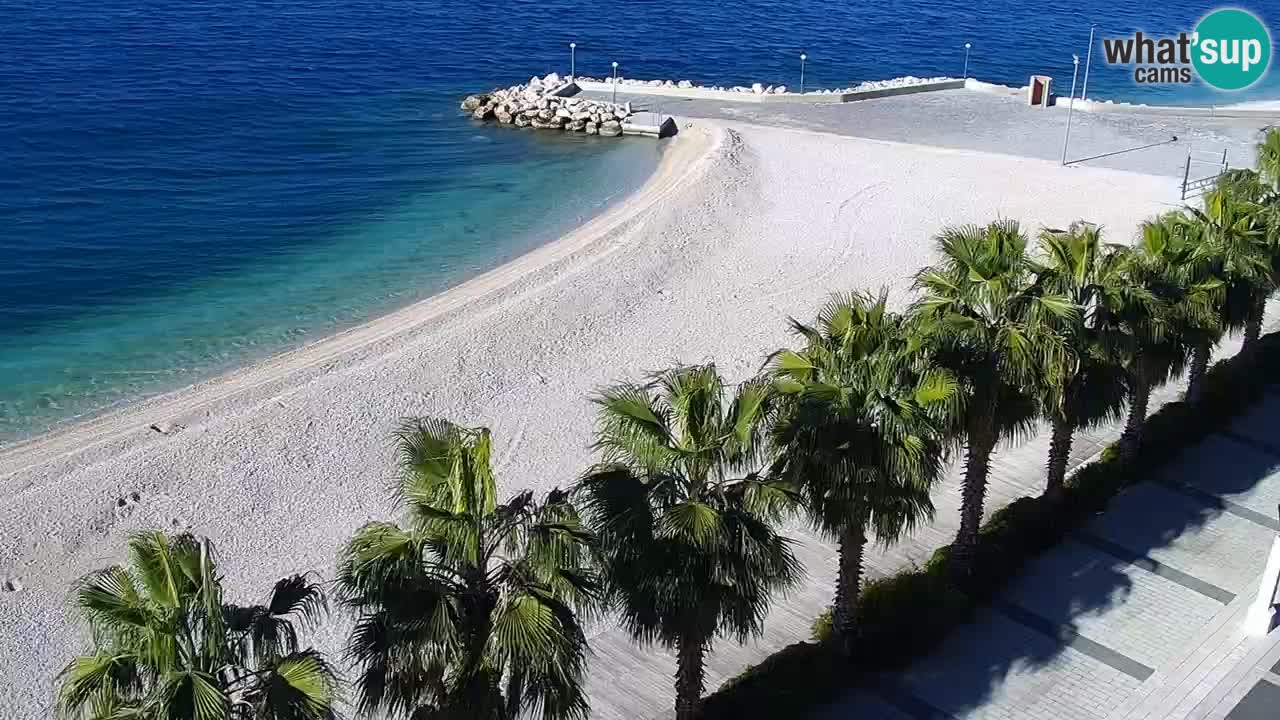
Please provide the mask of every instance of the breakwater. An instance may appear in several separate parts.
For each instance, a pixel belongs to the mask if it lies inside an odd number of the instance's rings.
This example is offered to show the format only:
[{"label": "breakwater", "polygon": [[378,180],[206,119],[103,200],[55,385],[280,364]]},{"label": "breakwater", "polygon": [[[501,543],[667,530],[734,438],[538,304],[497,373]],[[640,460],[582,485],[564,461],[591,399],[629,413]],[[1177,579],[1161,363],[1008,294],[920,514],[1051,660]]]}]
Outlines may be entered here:
[{"label": "breakwater", "polygon": [[676,126],[672,118],[654,118],[648,123],[638,122],[630,103],[618,103],[574,97],[580,90],[574,81],[553,73],[543,77],[534,77],[527,83],[465,97],[459,107],[477,120],[488,121],[493,120],[503,124],[616,138],[625,134],[664,137],[675,134]]}]

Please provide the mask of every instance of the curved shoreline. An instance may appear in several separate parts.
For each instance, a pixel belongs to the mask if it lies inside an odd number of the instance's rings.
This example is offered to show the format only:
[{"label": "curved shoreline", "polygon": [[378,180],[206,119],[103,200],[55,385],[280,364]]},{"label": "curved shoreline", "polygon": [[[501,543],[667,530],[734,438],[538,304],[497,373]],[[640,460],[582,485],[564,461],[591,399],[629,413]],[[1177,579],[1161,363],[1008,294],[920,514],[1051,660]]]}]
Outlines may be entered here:
[{"label": "curved shoreline", "polygon": [[485,299],[563,261],[615,233],[687,183],[720,140],[720,132],[710,125],[688,127],[672,140],[653,174],[632,194],[613,203],[599,215],[560,238],[442,292],[369,321],[206,380],[148,398],[141,399],[84,420],[68,420],[66,425],[0,448],[0,480],[6,480],[25,470],[123,439],[166,436],[155,431],[188,418],[250,392],[276,383],[288,387],[289,380],[319,367],[352,359],[361,351]]},{"label": "curved shoreline", "polygon": [[[84,645],[85,629],[65,600],[66,588],[85,573],[118,560],[125,537],[141,528],[175,528],[210,537],[221,548],[227,589],[233,597],[253,597],[285,573],[312,572],[331,578],[334,557],[356,527],[392,513],[387,487],[395,466],[391,434],[400,416],[428,415],[492,429],[496,441],[493,464],[501,493],[566,486],[597,458],[589,443],[597,421],[591,390],[675,364],[715,362],[727,379],[746,379],[769,353],[793,341],[786,318],[813,312],[833,290],[889,286],[902,303],[913,272],[930,261],[937,228],[999,215],[1023,221],[1029,229],[1088,216],[1122,239],[1169,194],[1171,179],[1092,167],[1063,168],[1055,161],[909,144],[736,122],[712,121],[684,132],[652,180],[625,204],[562,239],[442,296],[207,386],[143,407],[112,427],[85,426],[0,455],[10,473],[25,460],[44,461],[6,479],[1,528],[11,539],[0,553],[0,577],[21,587],[0,597],[0,669],[15,682],[0,686],[0,701],[22,720],[47,717],[53,679],[64,661]],[[593,662],[585,682],[596,720],[631,720],[637,706],[669,706],[673,659],[659,648],[638,650],[626,630],[607,620],[590,627]],[[809,621],[829,599],[830,546],[803,528],[795,529],[809,579],[769,622],[769,635],[744,645],[725,640],[706,660],[710,687],[806,632]],[[336,659],[350,630],[349,616],[337,613],[312,636],[315,646]],[[187,426],[166,436],[145,429],[161,412]],[[874,561],[894,565],[901,559],[877,554]],[[617,667],[626,668],[626,687],[617,684]],[[923,543],[937,533],[922,527]]]}]

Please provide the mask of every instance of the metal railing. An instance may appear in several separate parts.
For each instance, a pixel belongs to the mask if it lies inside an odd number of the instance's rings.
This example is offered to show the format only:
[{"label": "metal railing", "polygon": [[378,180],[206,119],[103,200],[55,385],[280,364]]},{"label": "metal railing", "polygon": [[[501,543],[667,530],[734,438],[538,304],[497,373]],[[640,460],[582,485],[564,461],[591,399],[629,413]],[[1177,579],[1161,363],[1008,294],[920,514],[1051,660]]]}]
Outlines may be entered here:
[{"label": "metal railing", "polygon": [[[1189,148],[1184,168],[1184,176],[1181,187],[1181,200],[1185,202],[1188,198],[1201,194],[1216,183],[1219,177],[1229,169],[1227,157],[1227,148],[1223,149],[1220,154],[1215,151],[1199,151]],[[1192,177],[1193,166],[1211,166],[1215,169],[1211,175]],[[1211,154],[1213,159],[1207,159]]]}]

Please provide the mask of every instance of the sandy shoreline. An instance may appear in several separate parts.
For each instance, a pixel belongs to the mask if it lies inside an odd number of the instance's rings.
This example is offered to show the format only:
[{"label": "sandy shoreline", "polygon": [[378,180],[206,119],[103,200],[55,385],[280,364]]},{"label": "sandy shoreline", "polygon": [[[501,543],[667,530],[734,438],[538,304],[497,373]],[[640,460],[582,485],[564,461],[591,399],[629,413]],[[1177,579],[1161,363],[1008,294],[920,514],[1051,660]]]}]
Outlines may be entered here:
[{"label": "sandy shoreline", "polygon": [[[279,575],[311,569],[331,578],[335,550],[360,523],[388,516],[387,487],[393,460],[387,434],[404,415],[436,415],[493,428],[500,492],[569,484],[591,460],[588,445],[594,417],[586,395],[600,385],[675,363],[715,360],[731,379],[753,374],[765,353],[787,342],[786,316],[808,317],[831,291],[889,285],[901,305],[910,274],[933,258],[930,236],[944,225],[1008,217],[1024,221],[1030,231],[1084,217],[1104,224],[1114,241],[1128,240],[1141,219],[1177,201],[1176,180],[1016,157],[756,126],[699,122],[675,140],[655,174],[635,195],[565,237],[434,298],[246,369],[0,450],[0,530],[12,541],[0,549],[0,576],[18,580],[24,589],[0,595],[0,704],[18,718],[44,718],[53,676],[82,640],[64,601],[71,579],[116,559],[127,532],[146,527],[189,528],[219,543],[231,592],[260,594]],[[589,686],[596,717],[625,718],[667,705],[672,667],[661,652],[636,651],[616,627],[597,627]],[[739,669],[751,652],[726,645],[710,661],[709,686]],[[334,620],[322,633],[320,644],[332,652],[340,646],[344,623]],[[818,568],[812,590],[819,603],[828,590]]]},{"label": "sandy shoreline", "polygon": [[334,362],[461,308],[564,259],[625,226],[665,196],[678,190],[682,182],[697,170],[696,160],[703,157],[717,138],[713,131],[703,128],[680,135],[668,149],[653,175],[633,194],[561,238],[443,292],[383,316],[231,372],[113,410],[0,448],[0,480],[68,454],[89,451],[101,445],[156,433],[151,424],[168,431],[174,423],[186,429],[185,421],[236,395],[277,383],[290,374],[304,373],[326,363]]}]

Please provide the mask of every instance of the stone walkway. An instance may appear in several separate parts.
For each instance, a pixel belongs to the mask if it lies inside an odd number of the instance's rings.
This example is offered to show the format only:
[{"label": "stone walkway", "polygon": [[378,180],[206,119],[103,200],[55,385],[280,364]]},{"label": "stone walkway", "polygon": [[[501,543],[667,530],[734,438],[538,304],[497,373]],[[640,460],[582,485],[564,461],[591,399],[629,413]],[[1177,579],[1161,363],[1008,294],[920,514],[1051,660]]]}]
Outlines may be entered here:
[{"label": "stone walkway", "polygon": [[937,652],[870,692],[854,692],[818,715],[821,719],[956,720],[1011,718],[1141,720],[1177,719],[1200,720],[1272,718],[1280,713],[1280,631],[1263,638],[1248,637],[1240,630],[1246,609],[1255,597],[1273,537],[1280,531],[1280,385],[1272,385],[1251,411],[1151,475],[1150,479],[1123,492],[1103,515],[1043,557],[971,624],[955,632]]},{"label": "stone walkway", "polygon": [[[1066,116],[1058,110],[1027,107],[1020,99],[957,89],[842,104],[818,105],[803,103],[750,104],[660,97],[618,92],[618,102],[632,102],[641,122],[647,113],[678,118],[704,118],[824,132],[873,139],[997,153],[1061,161]],[[1276,121],[1263,118],[1216,118],[1162,116],[1120,113],[1073,113],[1068,163],[1182,178],[1189,149],[1199,161],[1219,156],[1225,151],[1232,167],[1253,167],[1258,131]],[[1211,166],[1197,163],[1193,168],[1193,177],[1211,172]],[[611,99],[609,93],[584,93],[584,98]]]}]

